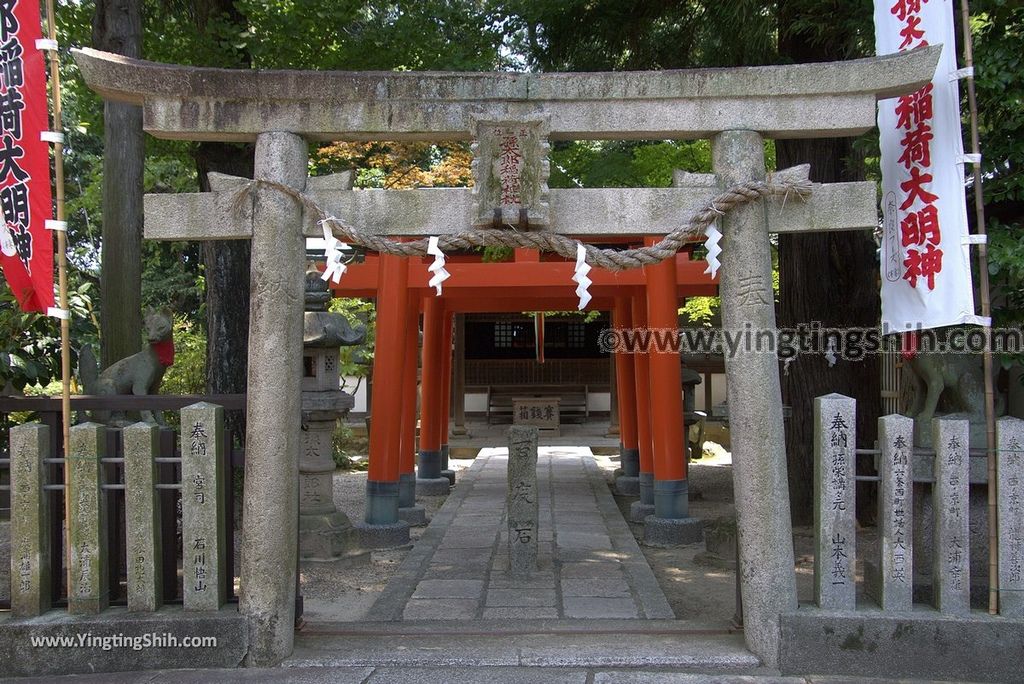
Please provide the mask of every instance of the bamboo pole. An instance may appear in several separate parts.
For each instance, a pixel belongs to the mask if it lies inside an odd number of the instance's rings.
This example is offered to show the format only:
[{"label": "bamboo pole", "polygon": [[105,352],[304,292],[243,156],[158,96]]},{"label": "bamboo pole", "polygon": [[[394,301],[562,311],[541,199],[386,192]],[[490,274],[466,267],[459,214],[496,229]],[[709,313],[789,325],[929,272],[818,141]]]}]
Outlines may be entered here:
[{"label": "bamboo pole", "polygon": [[[998,611],[999,593],[997,483],[995,443],[995,406],[993,380],[993,363],[991,347],[992,335],[990,325],[983,328],[986,341],[983,360],[988,480],[989,613],[995,615]],[[988,265],[987,242],[980,242],[978,246],[979,289],[982,317],[991,318],[991,304]],[[981,167],[979,163],[973,165],[973,189],[976,220],[976,234],[986,236],[986,226]],[[971,150],[973,154],[980,154],[980,142],[976,93],[973,73],[966,77],[971,127]],[[973,45],[970,24],[969,0],[961,0],[964,64],[966,68],[973,69]]]},{"label": "bamboo pole", "polygon": [[[70,518],[69,474],[68,450],[70,442],[70,424],[71,420],[70,397],[71,364],[70,355],[70,317],[62,317],[60,321],[62,386],[62,436],[64,448],[64,514],[66,531]],[[49,49],[50,80],[53,116],[53,130],[63,132],[58,50]],[[63,151],[63,143],[57,141],[53,146],[54,156],[56,221],[65,221],[65,205]],[[59,308],[69,312],[67,278],[67,264],[66,253],[67,245],[66,230],[57,230]],[[46,15],[49,40],[57,40],[54,0],[46,0]],[[65,559],[68,592],[71,586],[71,568],[70,545],[65,543]]]}]

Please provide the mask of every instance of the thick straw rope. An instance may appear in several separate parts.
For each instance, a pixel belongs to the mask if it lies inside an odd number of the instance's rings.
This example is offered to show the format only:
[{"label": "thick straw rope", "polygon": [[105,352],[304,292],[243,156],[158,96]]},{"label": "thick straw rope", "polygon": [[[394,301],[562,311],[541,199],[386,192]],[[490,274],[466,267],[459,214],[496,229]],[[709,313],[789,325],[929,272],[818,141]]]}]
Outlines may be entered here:
[{"label": "thick straw rope", "polygon": [[[752,181],[731,186],[717,195],[692,217],[689,223],[671,232],[654,245],[624,250],[602,249],[584,243],[588,264],[615,271],[655,264],[672,257],[688,242],[704,233],[707,227],[734,208],[755,200],[776,196],[788,197],[794,195],[805,201],[813,189],[810,181],[782,172],[763,181]],[[428,238],[402,242],[353,228],[330,216],[309,196],[289,186],[265,180],[251,180],[239,188],[232,204],[236,211],[261,188],[271,189],[293,198],[332,230],[333,234],[344,242],[361,245],[376,252],[409,257],[427,257]],[[470,229],[452,233],[439,234],[439,247],[446,252],[482,247],[532,248],[557,254],[574,261],[580,240],[559,234],[539,231],[525,232],[512,229]]]}]

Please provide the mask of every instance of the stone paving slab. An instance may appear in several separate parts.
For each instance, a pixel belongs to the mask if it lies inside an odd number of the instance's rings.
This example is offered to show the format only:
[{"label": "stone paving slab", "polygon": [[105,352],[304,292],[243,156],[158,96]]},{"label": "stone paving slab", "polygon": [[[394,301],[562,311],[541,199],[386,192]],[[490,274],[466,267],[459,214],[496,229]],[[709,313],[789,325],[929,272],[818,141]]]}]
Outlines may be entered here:
[{"label": "stone paving slab", "polygon": [[29,684],[63,681],[85,684],[191,684],[197,681],[231,684],[242,682],[280,682],[295,684],[474,684],[481,682],[494,682],[524,684],[579,684],[590,682],[596,684],[877,684],[900,681],[904,684],[937,684],[931,680],[857,679],[828,676],[780,676],[759,670],[742,674],[703,672],[673,668],[650,670],[560,667],[491,666],[471,667],[334,666],[330,667],[294,667],[267,669],[261,668],[226,670],[180,670],[142,671],[10,680],[0,680]]},{"label": "stone paving slab", "polygon": [[675,616],[608,489],[607,484],[588,447],[542,447],[538,458],[538,571],[526,579],[513,578],[508,571],[506,512],[507,449],[485,449],[463,476],[369,613],[379,620],[554,619],[671,619]]},{"label": "stone paving slab", "polygon": [[759,659],[744,648],[742,634],[705,636],[698,633],[659,634],[651,633],[588,634],[584,633],[539,633],[494,635],[446,633],[442,623],[436,623],[432,634],[409,634],[384,638],[380,634],[370,635],[298,635],[294,654],[283,663],[287,667],[388,666],[452,666],[635,667],[697,667],[724,672],[746,671],[760,666]]}]

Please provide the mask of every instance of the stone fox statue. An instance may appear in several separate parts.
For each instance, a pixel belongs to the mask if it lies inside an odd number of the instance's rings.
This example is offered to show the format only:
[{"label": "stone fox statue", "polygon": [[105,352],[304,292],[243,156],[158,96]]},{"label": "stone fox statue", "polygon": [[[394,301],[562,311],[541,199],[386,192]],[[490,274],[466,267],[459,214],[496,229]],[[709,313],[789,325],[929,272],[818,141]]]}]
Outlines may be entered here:
[{"label": "stone fox statue", "polygon": [[[86,394],[105,396],[133,394],[137,396],[157,394],[166,369],[174,364],[173,321],[171,314],[166,311],[151,311],[145,316],[144,325],[148,346],[143,350],[114,363],[99,374],[98,365],[90,347],[85,347],[81,350],[79,371]],[[110,412],[96,412],[93,417],[98,422],[111,422]],[[144,410],[140,412],[142,421],[159,422],[151,411]],[[124,422],[123,412],[115,412],[113,422]]]}]

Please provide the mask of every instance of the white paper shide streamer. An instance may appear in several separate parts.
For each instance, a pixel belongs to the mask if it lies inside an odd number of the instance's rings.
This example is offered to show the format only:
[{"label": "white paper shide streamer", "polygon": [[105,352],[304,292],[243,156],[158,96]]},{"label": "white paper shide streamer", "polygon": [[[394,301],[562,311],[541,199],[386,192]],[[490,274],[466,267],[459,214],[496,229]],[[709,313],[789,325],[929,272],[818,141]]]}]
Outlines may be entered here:
[{"label": "white paper shide streamer", "polygon": [[713,222],[705,230],[706,239],[705,246],[707,253],[706,259],[707,265],[704,274],[710,274],[714,279],[721,265],[719,257],[722,251],[720,244],[723,234],[719,231]]},{"label": "white paper shide streamer", "polygon": [[4,256],[11,257],[15,256],[17,253],[17,249],[10,228],[5,224],[0,224],[0,251]]},{"label": "white paper shide streamer", "polygon": [[436,296],[442,295],[442,283],[450,277],[450,273],[445,268],[446,259],[443,253],[439,247],[439,240],[438,236],[431,236],[428,241],[427,254],[434,257],[433,263],[428,267],[428,271],[433,274],[428,283],[428,287],[434,287],[436,291]]},{"label": "white paper shide streamer", "polygon": [[325,244],[324,249],[326,260],[326,267],[321,277],[325,281],[331,280],[336,284],[340,283],[341,276],[347,271],[347,264],[344,262],[345,254],[343,250],[348,248],[347,244],[336,239],[326,221],[322,225]]},{"label": "white paper shide streamer", "polygon": [[578,283],[575,293],[579,298],[578,309],[583,311],[592,298],[588,290],[589,286],[593,283],[587,274],[591,271],[591,266],[586,263],[586,250],[582,243],[577,245],[577,254],[575,270],[572,280]]}]

